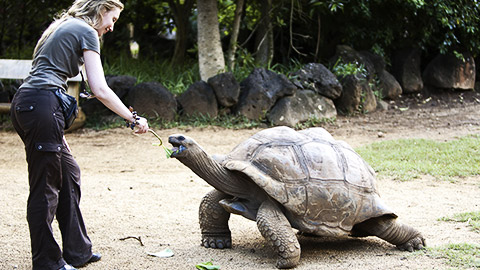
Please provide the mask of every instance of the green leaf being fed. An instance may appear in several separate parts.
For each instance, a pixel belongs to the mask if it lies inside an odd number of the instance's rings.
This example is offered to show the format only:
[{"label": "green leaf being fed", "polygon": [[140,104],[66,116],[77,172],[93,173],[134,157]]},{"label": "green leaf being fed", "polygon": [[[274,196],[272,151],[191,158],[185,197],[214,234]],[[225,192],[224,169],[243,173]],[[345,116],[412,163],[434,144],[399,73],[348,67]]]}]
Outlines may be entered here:
[{"label": "green leaf being fed", "polygon": [[220,266],[215,265],[214,266],[212,262],[206,262],[204,263],[200,263],[196,265],[196,268],[202,270],[219,270],[220,268]]}]

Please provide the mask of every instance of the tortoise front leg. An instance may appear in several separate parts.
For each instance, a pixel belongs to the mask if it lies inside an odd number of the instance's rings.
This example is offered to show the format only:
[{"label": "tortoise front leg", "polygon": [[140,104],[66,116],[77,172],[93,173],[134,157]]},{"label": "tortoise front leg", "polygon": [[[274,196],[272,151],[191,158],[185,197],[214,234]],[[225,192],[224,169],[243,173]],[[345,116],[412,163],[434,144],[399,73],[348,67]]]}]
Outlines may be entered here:
[{"label": "tortoise front leg", "polygon": [[278,256],[276,264],[276,268],[290,268],[294,267],[299,263],[300,257],[300,245],[293,231],[289,222],[283,213],[276,204],[268,200],[267,199],[260,207],[258,211],[256,220],[257,222],[257,226],[262,235],[274,249]]},{"label": "tortoise front leg", "polygon": [[230,198],[232,197],[215,189],[206,194],[200,203],[199,212],[199,220],[202,236],[202,241],[201,245],[207,248],[223,249],[224,248],[231,248],[231,233],[228,226],[228,222],[230,215],[218,202],[223,199]]},{"label": "tortoise front leg", "polygon": [[401,223],[396,220],[398,219],[388,216],[382,216],[380,217],[374,218],[357,225],[360,229],[389,242],[394,245],[396,245],[398,249],[413,252],[411,251],[423,249],[426,245],[426,241],[420,232],[414,228],[410,226]]}]

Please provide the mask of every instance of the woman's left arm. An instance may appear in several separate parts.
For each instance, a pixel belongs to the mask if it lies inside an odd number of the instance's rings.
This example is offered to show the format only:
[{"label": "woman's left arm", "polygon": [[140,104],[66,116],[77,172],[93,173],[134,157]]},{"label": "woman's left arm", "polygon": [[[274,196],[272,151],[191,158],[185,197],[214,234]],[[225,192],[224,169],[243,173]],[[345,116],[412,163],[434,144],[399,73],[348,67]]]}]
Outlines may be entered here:
[{"label": "woman's left arm", "polygon": [[97,52],[90,50],[84,50],[84,56],[85,66],[87,78],[91,89],[96,98],[100,101],[107,107],[121,117],[131,122],[138,122],[137,126],[138,128],[137,133],[144,133],[148,131],[148,124],[146,119],[140,116],[140,120],[136,120],[128,108],[123,103],[120,99],[107,84],[105,78],[101,61],[100,56]]}]

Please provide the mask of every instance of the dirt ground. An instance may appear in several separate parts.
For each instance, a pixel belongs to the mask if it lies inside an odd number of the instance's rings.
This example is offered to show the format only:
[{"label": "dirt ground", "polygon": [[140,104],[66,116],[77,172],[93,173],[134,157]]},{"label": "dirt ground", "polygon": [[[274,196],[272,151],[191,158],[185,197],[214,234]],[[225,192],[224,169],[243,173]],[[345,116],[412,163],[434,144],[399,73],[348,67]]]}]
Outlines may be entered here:
[{"label": "dirt ground", "polygon": [[[119,128],[105,131],[83,129],[65,135],[82,170],[82,210],[94,251],[103,254],[103,259],[82,269],[195,269],[195,264],[211,261],[225,270],[246,269],[274,269],[275,259],[272,251],[258,231],[255,223],[238,216],[232,216],[230,223],[234,248],[225,250],[214,250],[201,247],[198,220],[199,200],[212,188],[175,159],[166,159],[163,149],[151,145],[158,141],[151,134],[135,135],[126,129]],[[378,141],[402,138],[430,138],[443,141],[470,134],[480,134],[480,99],[475,92],[450,92],[434,97],[414,95],[390,102],[390,110],[352,117],[338,117],[337,122],[323,126],[337,139],[343,140],[356,147]],[[480,207],[480,176],[464,178],[452,183],[425,176],[420,179],[403,182],[386,179],[378,180],[378,187],[382,198],[399,216],[400,220],[417,228],[423,233],[430,247],[437,247],[451,243],[480,243],[480,234],[472,231],[463,223],[443,222],[439,218],[467,211],[478,211]],[[374,237],[360,238],[311,238],[299,236],[302,252],[300,264],[296,269],[451,269],[444,259],[422,252],[411,253],[398,251],[391,245]],[[26,218],[26,203],[28,194],[27,173],[23,144],[14,132],[1,131],[0,139],[0,269],[31,269],[30,243]],[[210,153],[228,153],[234,146],[259,130],[229,130],[212,127],[206,128],[156,130],[164,140],[172,133],[184,133],[194,138]],[[162,258],[148,255],[149,252],[159,252],[168,248],[173,251],[174,257]],[[55,223],[55,233],[60,242],[59,232]]]}]

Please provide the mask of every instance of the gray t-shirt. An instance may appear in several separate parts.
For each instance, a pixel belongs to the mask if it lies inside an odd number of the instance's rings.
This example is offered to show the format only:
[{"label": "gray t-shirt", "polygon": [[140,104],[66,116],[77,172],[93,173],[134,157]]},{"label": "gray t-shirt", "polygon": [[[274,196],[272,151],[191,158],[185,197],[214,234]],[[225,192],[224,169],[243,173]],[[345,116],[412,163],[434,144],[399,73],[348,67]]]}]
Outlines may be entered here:
[{"label": "gray t-shirt", "polygon": [[67,79],[74,77],[79,74],[80,66],[84,64],[83,55],[83,50],[91,50],[100,54],[100,47],[98,35],[97,31],[81,19],[73,18],[69,18],[58,26],[58,27],[39,48],[34,56],[32,67],[30,74],[25,80],[21,88],[28,88],[56,89],[61,88],[66,91],[67,87]]}]

